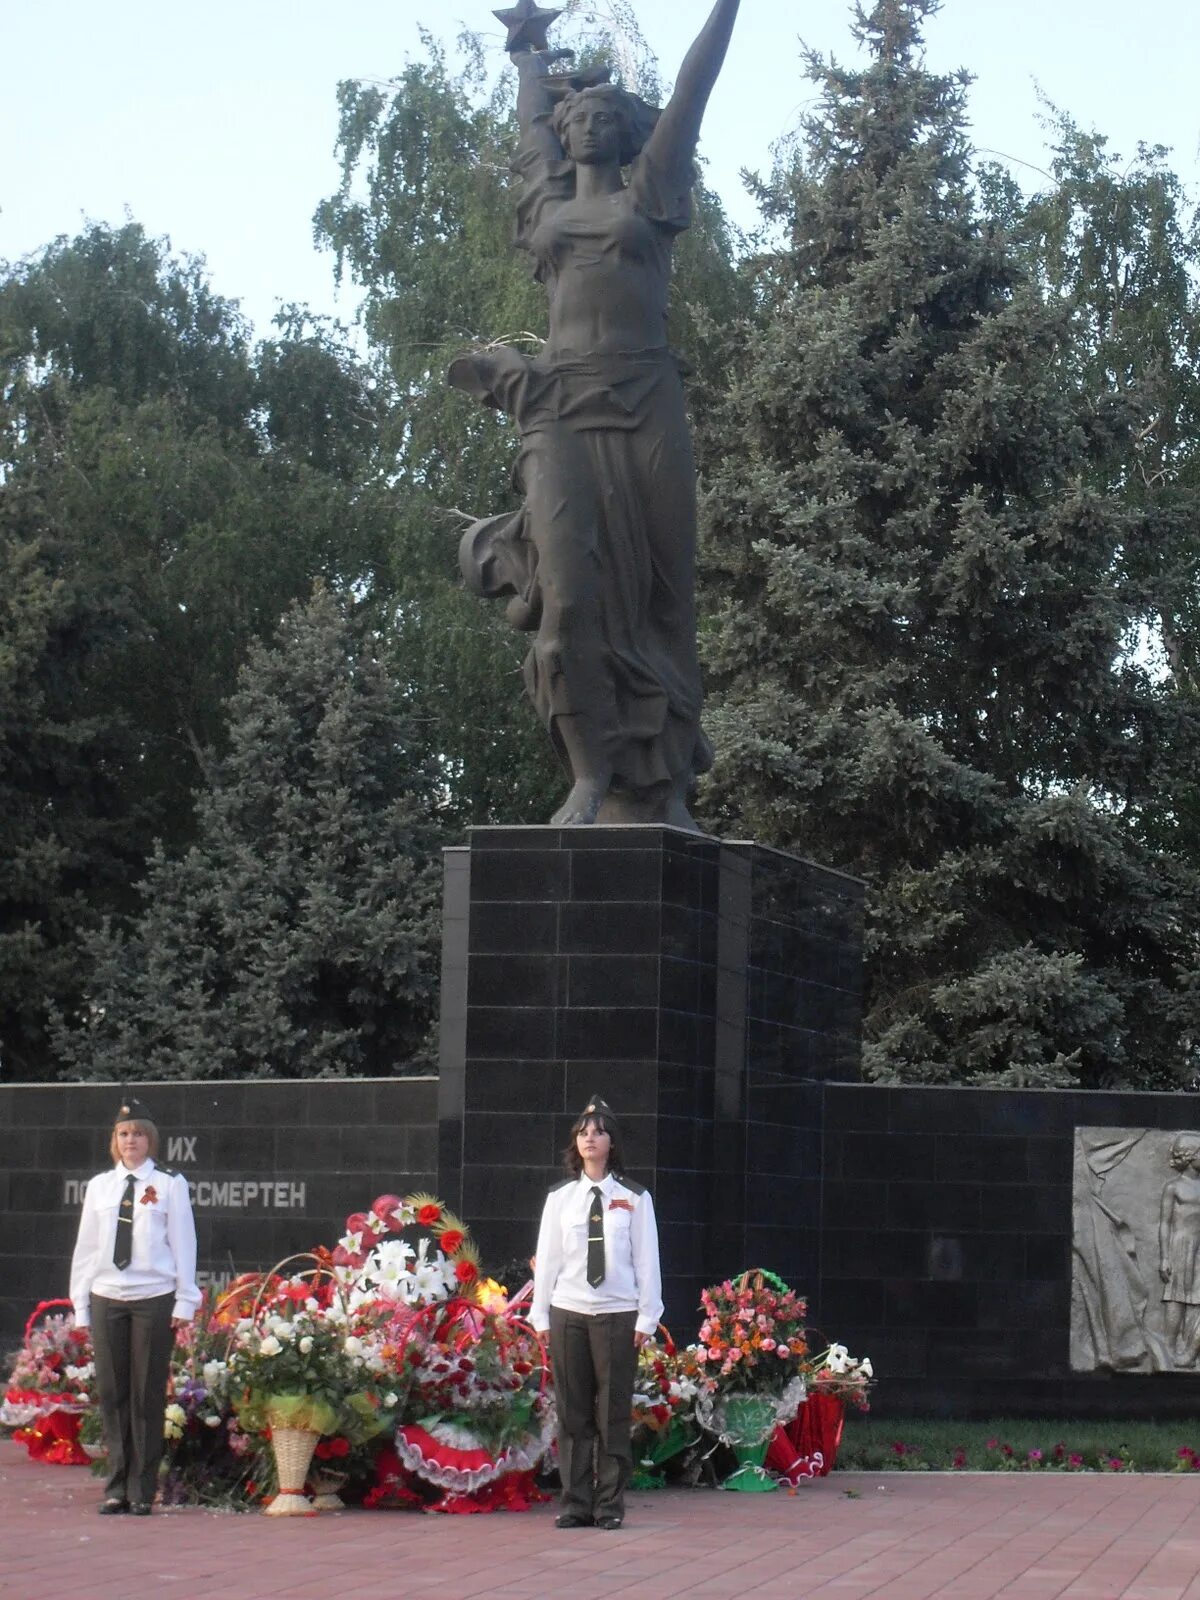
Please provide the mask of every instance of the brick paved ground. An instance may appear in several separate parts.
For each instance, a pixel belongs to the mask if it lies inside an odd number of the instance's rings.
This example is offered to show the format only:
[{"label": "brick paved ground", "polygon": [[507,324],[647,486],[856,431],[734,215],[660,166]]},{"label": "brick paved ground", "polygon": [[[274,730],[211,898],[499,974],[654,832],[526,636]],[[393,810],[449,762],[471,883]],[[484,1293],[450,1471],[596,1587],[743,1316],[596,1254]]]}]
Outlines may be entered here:
[{"label": "brick paved ground", "polygon": [[667,1600],[680,1596],[760,1600],[987,1600],[995,1595],[1027,1600],[1200,1600],[1200,1479],[1190,1477],[1025,1475],[839,1474],[789,1495],[741,1496],[710,1491],[634,1495],[626,1528],[617,1534],[555,1531],[550,1506],[525,1515],[454,1517],[355,1512],[292,1520],[172,1510],[145,1520],[96,1518],[97,1487],[85,1470],[37,1466],[7,1440],[0,1444],[0,1594],[20,1600],[63,1594],[82,1600],[385,1600],[463,1600],[479,1596],[533,1600]]}]

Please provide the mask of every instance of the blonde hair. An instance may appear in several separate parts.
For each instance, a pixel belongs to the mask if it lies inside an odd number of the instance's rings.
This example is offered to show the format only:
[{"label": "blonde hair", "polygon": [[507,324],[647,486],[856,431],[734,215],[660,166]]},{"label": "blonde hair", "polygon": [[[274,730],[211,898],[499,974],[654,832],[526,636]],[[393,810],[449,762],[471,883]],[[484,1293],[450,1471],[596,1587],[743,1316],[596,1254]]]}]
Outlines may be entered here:
[{"label": "blonde hair", "polygon": [[149,1142],[149,1156],[156,1159],[159,1152],[159,1135],[156,1125],[147,1119],[130,1117],[121,1119],[114,1126],[110,1140],[110,1152],[112,1160],[117,1164],[121,1159],[117,1136],[117,1127],[132,1125],[137,1131],[146,1134]]}]

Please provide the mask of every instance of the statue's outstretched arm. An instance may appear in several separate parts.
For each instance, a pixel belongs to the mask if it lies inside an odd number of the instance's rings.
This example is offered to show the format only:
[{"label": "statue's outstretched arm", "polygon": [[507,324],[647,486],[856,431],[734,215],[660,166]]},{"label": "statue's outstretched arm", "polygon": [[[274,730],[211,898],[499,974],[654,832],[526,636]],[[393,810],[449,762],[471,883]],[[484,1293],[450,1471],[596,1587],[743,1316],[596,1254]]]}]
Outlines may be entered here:
[{"label": "statue's outstretched arm", "polygon": [[668,168],[691,162],[698,143],[701,125],[708,101],[723,64],[741,0],[718,0],[706,23],[689,50],[680,69],[671,99],[660,118],[647,146],[656,162]]},{"label": "statue's outstretched arm", "polygon": [[521,148],[526,151],[535,150],[549,160],[564,160],[564,151],[550,121],[554,102],[546,83],[552,63],[572,58],[574,52],[553,50],[541,51],[525,50],[509,57],[518,70],[519,84],[516,109],[521,133]]}]

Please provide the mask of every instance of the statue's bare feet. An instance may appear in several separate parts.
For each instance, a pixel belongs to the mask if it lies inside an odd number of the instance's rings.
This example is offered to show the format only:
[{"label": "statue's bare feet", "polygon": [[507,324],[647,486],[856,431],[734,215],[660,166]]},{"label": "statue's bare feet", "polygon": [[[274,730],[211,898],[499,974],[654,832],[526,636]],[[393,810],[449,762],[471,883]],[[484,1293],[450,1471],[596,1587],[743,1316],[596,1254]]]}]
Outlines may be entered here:
[{"label": "statue's bare feet", "polygon": [[581,778],[575,782],[564,803],[551,819],[551,826],[586,826],[594,823],[608,790],[608,780]]}]

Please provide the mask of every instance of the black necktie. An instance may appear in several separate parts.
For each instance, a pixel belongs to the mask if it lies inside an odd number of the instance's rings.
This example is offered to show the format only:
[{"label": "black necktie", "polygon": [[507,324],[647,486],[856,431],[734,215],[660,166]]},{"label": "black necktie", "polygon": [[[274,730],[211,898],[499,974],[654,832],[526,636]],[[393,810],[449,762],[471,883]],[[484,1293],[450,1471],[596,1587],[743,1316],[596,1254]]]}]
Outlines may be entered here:
[{"label": "black necktie", "polygon": [[590,1286],[596,1287],[603,1282],[605,1275],[605,1255],[603,1201],[601,1189],[593,1185],[591,1192],[592,1197],[588,1215],[587,1280]]},{"label": "black necktie", "polygon": [[113,1254],[113,1260],[116,1267],[121,1270],[127,1269],[132,1259],[132,1231],[134,1196],[136,1181],[135,1175],[130,1173],[126,1180],[124,1192],[119,1208]]}]

